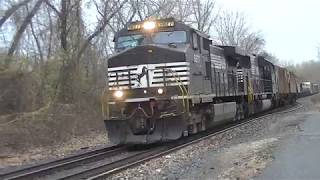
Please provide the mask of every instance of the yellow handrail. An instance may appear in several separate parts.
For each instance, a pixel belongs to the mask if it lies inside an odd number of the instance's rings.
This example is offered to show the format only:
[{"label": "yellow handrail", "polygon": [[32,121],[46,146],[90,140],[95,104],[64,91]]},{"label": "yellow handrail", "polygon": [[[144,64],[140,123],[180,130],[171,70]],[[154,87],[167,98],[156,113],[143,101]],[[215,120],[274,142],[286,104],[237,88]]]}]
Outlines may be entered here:
[{"label": "yellow handrail", "polygon": [[[181,92],[182,96],[183,107],[185,112],[189,112],[189,101],[185,99],[185,98],[186,96],[187,98],[189,96],[188,92],[186,88],[183,84],[179,75],[177,78],[177,75],[175,73],[178,73],[170,69],[169,70],[174,73],[171,73],[174,75],[175,80],[179,87]],[[185,101],[185,100],[186,100],[186,104]]]},{"label": "yellow handrail", "polygon": [[248,78],[248,103],[251,104],[253,100],[253,89],[251,84],[251,80]]}]

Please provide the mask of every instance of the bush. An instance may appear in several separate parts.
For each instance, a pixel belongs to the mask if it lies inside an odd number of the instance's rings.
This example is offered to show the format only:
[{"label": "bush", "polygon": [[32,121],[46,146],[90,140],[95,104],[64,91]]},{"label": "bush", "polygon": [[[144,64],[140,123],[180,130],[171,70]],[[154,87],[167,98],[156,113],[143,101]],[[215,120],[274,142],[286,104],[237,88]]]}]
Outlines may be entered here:
[{"label": "bush", "polygon": [[102,72],[104,67],[100,68],[98,72],[85,73],[81,68],[73,87],[75,93],[76,101],[71,104],[62,104],[55,99],[58,92],[59,79],[62,64],[60,60],[54,60],[50,60],[41,68],[34,66],[30,72],[26,70],[26,66],[19,66],[15,63],[5,70],[0,72],[0,97],[5,97],[0,99],[0,146],[2,151],[18,151],[33,147],[48,146],[65,142],[74,137],[80,137],[94,132],[105,133],[103,121],[101,114],[100,97],[100,93],[104,87],[104,74]]}]

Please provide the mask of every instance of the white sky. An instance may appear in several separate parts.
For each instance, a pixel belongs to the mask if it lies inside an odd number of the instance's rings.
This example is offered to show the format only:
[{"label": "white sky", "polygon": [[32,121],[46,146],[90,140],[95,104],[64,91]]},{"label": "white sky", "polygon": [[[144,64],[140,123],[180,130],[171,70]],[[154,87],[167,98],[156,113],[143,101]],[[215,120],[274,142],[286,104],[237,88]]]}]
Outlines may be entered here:
[{"label": "white sky", "polygon": [[317,58],[317,48],[320,44],[320,0],[217,0],[222,7],[222,9],[233,10],[238,10],[244,12],[253,29],[261,30],[266,40],[266,50],[274,54],[282,60],[291,61],[294,63],[299,63],[299,62]]}]

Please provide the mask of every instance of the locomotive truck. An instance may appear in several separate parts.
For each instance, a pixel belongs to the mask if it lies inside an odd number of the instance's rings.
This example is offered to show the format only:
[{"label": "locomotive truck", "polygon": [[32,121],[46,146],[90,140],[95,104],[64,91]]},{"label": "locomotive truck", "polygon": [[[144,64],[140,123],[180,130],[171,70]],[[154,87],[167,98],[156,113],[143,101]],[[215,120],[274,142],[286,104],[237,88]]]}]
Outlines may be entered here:
[{"label": "locomotive truck", "polygon": [[108,59],[107,90],[103,98],[104,102],[103,109],[105,116],[104,122],[110,140],[116,144],[143,144],[175,140],[181,137],[200,132],[216,125],[230,121],[237,121],[250,115],[275,107],[294,102],[297,98],[298,86],[296,76],[284,68],[278,67],[261,56],[243,53],[239,48],[230,46],[215,46],[209,36],[187,25],[172,18],[134,22],[119,31],[115,36],[114,40],[116,53]]}]

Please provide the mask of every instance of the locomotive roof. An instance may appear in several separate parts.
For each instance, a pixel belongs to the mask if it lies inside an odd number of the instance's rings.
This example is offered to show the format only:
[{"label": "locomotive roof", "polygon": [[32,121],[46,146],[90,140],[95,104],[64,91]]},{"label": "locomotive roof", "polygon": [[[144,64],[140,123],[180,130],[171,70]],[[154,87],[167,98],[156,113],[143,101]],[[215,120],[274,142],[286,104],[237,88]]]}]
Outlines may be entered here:
[{"label": "locomotive roof", "polygon": [[248,68],[250,68],[251,64],[250,60],[250,56],[247,55],[244,51],[239,48],[232,46],[217,46],[224,49],[224,54],[226,57],[230,57],[238,62],[239,62],[240,66]]},{"label": "locomotive roof", "polygon": [[234,56],[236,55],[241,56],[247,56],[247,55],[244,51],[237,47],[233,46],[217,46],[223,48],[225,51],[225,55]]},{"label": "locomotive roof", "polygon": [[210,36],[200,31],[195,29],[184,23],[176,20],[173,18],[164,18],[166,19],[161,19],[149,20],[147,19],[143,21],[134,21],[127,24],[126,27],[123,28],[115,34],[115,37],[134,34],[139,34],[142,32],[140,28],[132,29],[128,28],[133,25],[140,25],[147,21],[153,21],[161,23],[165,22],[166,23],[171,22],[175,25],[171,26],[171,24],[167,26],[163,26],[159,28],[157,28],[159,32],[160,31],[175,31],[173,30],[182,31],[188,31],[192,30],[196,32],[201,36],[206,38],[210,38]]},{"label": "locomotive roof", "polygon": [[263,56],[257,56],[259,65],[264,66],[269,65],[274,66],[274,64],[268,60]]}]

